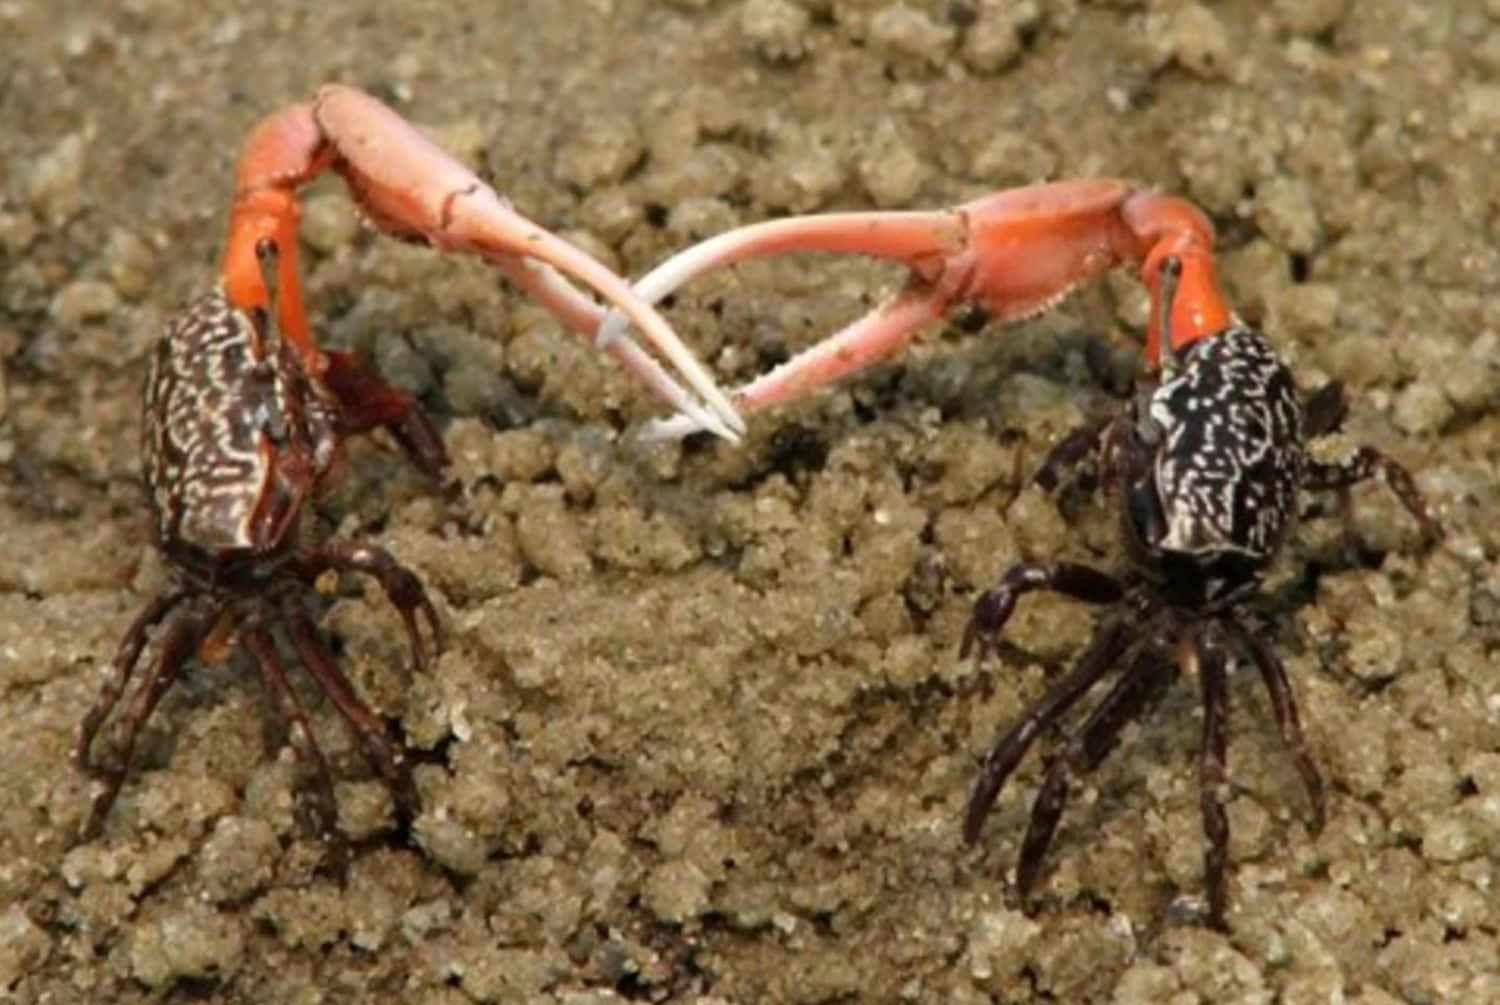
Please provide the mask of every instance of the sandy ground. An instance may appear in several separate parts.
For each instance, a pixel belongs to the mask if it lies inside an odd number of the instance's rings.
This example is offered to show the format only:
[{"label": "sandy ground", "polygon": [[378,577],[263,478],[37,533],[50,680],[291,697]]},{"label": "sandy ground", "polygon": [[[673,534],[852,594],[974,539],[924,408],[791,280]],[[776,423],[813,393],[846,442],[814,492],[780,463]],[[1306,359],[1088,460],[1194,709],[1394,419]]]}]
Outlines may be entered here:
[{"label": "sandy ground", "polygon": [[[0,445],[0,993],[22,1002],[910,1001],[1445,1002],[1500,1000],[1500,576],[1497,242],[1500,4],[1233,0],[1224,4],[838,0],[537,0],[394,4],[356,15],[335,4],[33,3],[0,2],[0,353],[5,373]],[[395,243],[359,227],[337,183],[309,193],[307,286],[324,340],[362,349],[438,414],[457,462],[440,492],[375,440],[357,445],[348,479],[308,517],[308,534],[364,536],[388,546],[430,583],[453,640],[429,675],[410,670],[398,621],[375,587],[351,580],[318,614],[359,688],[427,754],[418,776],[426,809],[408,835],[392,831],[385,791],[326,706],[314,725],[337,770],[343,823],[359,840],[346,886],[327,878],[293,820],[290,764],[245,661],[193,669],[148,725],[131,778],[98,842],[73,848],[86,793],[67,756],[73,732],[124,629],[165,575],[147,543],[138,470],[138,396],[147,351],[169,313],[212,282],[236,143],[259,117],[331,78],[367,86],[431,129],[528,212],[633,274],[716,229],[795,210],[946,204],[1037,178],[1116,173],[1190,195],[1215,216],[1233,297],[1312,385],[1337,375],[1354,390],[1350,433],[1410,462],[1451,532],[1431,554],[1382,487],[1358,490],[1350,537],[1327,500],[1316,501],[1271,581],[1277,631],[1330,792],[1329,826],[1317,837],[1253,673],[1232,678],[1230,935],[1192,921],[1202,890],[1196,764],[1198,688],[1186,679],[1074,798],[1028,917],[1014,899],[1011,870],[1043,759],[1028,758],[971,850],[957,824],[980,755],[1089,636],[1091,613],[1061,600],[1028,599],[984,675],[955,655],[974,594],[1018,556],[1118,559],[1110,513],[1085,505],[1072,522],[1023,480],[1056,434],[1117,404],[1137,358],[1141,290],[1121,275],[1028,325],[934,332],[901,358],[808,402],[758,417],[745,446],[644,447],[631,438],[652,402],[483,266]],[[869,262],[807,257],[736,269],[686,290],[669,314],[725,380],[743,380],[854,316],[901,277]]]}]

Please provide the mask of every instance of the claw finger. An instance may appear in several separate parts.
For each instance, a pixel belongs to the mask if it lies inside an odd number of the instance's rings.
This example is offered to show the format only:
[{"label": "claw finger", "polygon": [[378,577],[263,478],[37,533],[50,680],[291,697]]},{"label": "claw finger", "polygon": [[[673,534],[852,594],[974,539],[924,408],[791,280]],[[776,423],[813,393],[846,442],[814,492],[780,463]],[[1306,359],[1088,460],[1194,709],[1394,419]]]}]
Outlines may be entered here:
[{"label": "claw finger", "polygon": [[[737,426],[731,426],[722,415],[715,413],[693,398],[665,373],[658,363],[627,338],[611,342],[606,349],[621,365],[641,379],[661,398],[678,411],[680,418],[692,426],[675,438],[680,438],[690,432],[707,431],[731,443],[738,443],[745,428],[744,422],[736,412]],[[646,425],[645,439],[652,440],[673,438],[652,435],[649,430],[660,420],[653,420]]]},{"label": "claw finger", "polygon": [[478,246],[481,253],[498,253],[495,238],[501,220],[518,236],[505,242],[505,251],[542,262],[591,287],[631,320],[651,344],[667,358],[680,375],[727,427],[742,430],[745,425],[734,405],[659,312],[636,294],[629,284],[580,249],[538,227],[507,206],[488,186],[467,193],[462,202],[473,206],[454,206],[451,233],[442,235],[465,244],[466,218],[472,212],[475,224],[491,242],[491,247]]}]

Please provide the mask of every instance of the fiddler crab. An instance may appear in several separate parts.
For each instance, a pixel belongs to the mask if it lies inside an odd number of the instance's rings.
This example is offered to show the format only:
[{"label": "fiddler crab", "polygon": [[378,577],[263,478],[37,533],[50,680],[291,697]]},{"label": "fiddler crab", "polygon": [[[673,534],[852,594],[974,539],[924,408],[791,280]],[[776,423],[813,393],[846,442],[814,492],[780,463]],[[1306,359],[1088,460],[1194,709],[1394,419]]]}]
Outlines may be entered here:
[{"label": "fiddler crab", "polygon": [[[640,295],[654,303],[697,275],[747,259],[784,251],[853,252],[898,260],[912,271],[903,289],[837,334],[734,392],[735,404],[748,413],[790,400],[890,354],[957,303],[975,302],[997,319],[1019,319],[1046,309],[1077,285],[1121,264],[1137,264],[1151,300],[1145,351],[1159,378],[1113,421],[1092,424],[1062,439],[1043,465],[1037,480],[1050,489],[1068,466],[1092,459],[1117,500],[1127,562],[1118,574],[1067,561],[1019,561],[977,599],[960,647],[960,658],[991,653],[1020,596],[1042,589],[1108,608],[1077,662],[998,740],[984,761],[963,818],[964,838],[974,844],[1001,789],[1029,748],[1115,666],[1125,669],[1046,768],[1019,854],[1015,886],[1027,902],[1075,778],[1095,768],[1179,670],[1199,675],[1203,712],[1199,765],[1208,923],[1225,926],[1227,845],[1226,682],[1230,663],[1248,659],[1262,677],[1282,741],[1308,792],[1313,832],[1325,821],[1325,799],[1282,661],[1255,624],[1250,603],[1295,518],[1298,490],[1339,490],[1379,474],[1432,542],[1442,531],[1405,468],[1368,446],[1333,464],[1309,456],[1308,440],[1335,431],[1345,415],[1342,388],[1333,383],[1305,399],[1265,337],[1231,312],[1216,280],[1212,223],[1188,201],[1109,179],[1083,179],[1005,190],[947,211],[823,213],[750,225],[708,239],[667,260],[635,284]],[[689,415],[658,423],[656,435],[681,436],[700,428]],[[623,328],[613,316],[599,330],[605,344]]]},{"label": "fiddler crab", "polygon": [[[1121,264],[1136,265],[1151,297],[1145,354],[1157,377],[1122,415],[1064,437],[1037,478],[1051,488],[1068,466],[1092,460],[1116,494],[1127,562],[1118,574],[1067,561],[1018,562],[976,600],[959,656],[990,654],[1021,595],[1044,589],[1109,608],[1079,659],[992,747],[969,801],[962,831],[972,844],[1005,783],[1027,750],[1116,665],[1125,669],[1047,768],[1021,845],[1016,881],[1023,902],[1036,881],[1075,777],[1094,769],[1179,670],[1199,674],[1204,714],[1199,765],[1209,923],[1224,926],[1227,847],[1226,698],[1230,662],[1249,659],[1266,685],[1279,732],[1308,791],[1315,831],[1325,818],[1324,796],[1282,662],[1255,623],[1249,605],[1294,520],[1298,491],[1340,489],[1379,474],[1432,541],[1442,532],[1405,468],[1369,447],[1329,464],[1309,455],[1308,439],[1337,430],[1345,409],[1337,384],[1304,398],[1264,336],[1231,312],[1216,280],[1211,222],[1186,200],[1107,179],[1075,180],[1010,189],[948,210],[824,214],[775,220],[732,230],[676,254],[632,286],[586,255],[517,214],[496,193],[378,101],[352,88],[331,85],[257,126],[241,154],[221,283],[167,326],[146,390],[145,471],[159,545],[174,578],[131,625],[80,732],[77,761],[97,782],[84,836],[96,834],[124,779],[136,735],[187,661],[238,631],[289,726],[290,743],[314,778],[307,820],[316,834],[334,837],[337,817],[331,777],[286,678],[274,630],[280,628],[392,788],[399,814],[411,815],[418,801],[405,750],[355,694],[300,602],[311,580],[332,569],[373,575],[403,619],[416,662],[424,662],[418,615],[441,644],[440,620],[416,577],[378,547],[348,542],[299,543],[297,515],[337,471],[345,437],[383,426],[419,468],[435,475],[447,461],[442,441],[420,406],[350,354],[319,349],[304,316],[296,255],[299,188],[329,167],[344,179],[364,214],[387,234],[481,256],[622,365],[678,414],[650,429],[658,437],[705,430],[734,441],[746,429],[741,415],[796,398],[895,351],[958,303],[978,303],[993,319],[1016,320],[1047,309],[1075,287]],[[902,290],[832,337],[726,397],[651,305],[704,272],[779,251],[852,252],[899,260],[912,272]],[[122,697],[153,628],[169,618],[154,661],[121,717],[124,734],[102,761],[92,755],[96,734]],[[682,387],[624,332],[629,321],[674,364],[692,390]],[[605,309],[563,277],[584,281],[614,306]]]},{"label": "fiddler crab", "polygon": [[[336,476],[347,437],[383,426],[420,470],[436,477],[449,460],[441,437],[420,405],[352,354],[318,348],[305,316],[297,259],[299,189],[327,168],[342,177],[362,212],[383,232],[445,250],[479,254],[584,336],[595,337],[606,310],[563,276],[581,280],[636,322],[644,336],[675,365],[693,391],[686,390],[632,340],[611,340],[610,354],[666,403],[731,438],[744,426],[735,409],[663,318],[607,267],[517,213],[492,189],[382,103],[353,88],[329,84],[311,102],[291,105],[255,127],[239,155],[227,243],[217,286],[170,321],[154,352],[144,395],[143,465],[156,545],[169,564],[170,583],[133,621],[78,732],[75,761],[93,781],[91,805],[81,835],[96,837],[125,779],[137,735],[189,660],[222,656],[235,632],[258,665],[265,687],[288,727],[288,738],[311,784],[302,819],[317,836],[336,839],[337,810],[330,773],[287,678],[278,634],[284,637],[392,789],[398,816],[409,820],[419,804],[407,752],[356,694],[302,604],[309,587],[328,571],[366,573],[376,580],[403,619],[415,662],[426,664],[418,619],[427,621],[434,649],[443,643],[439,617],[417,577],[378,546],[346,541],[302,542],[297,534],[300,511]],[[154,659],[119,715],[114,743],[94,742],[135,673],[151,632],[164,621]]]}]

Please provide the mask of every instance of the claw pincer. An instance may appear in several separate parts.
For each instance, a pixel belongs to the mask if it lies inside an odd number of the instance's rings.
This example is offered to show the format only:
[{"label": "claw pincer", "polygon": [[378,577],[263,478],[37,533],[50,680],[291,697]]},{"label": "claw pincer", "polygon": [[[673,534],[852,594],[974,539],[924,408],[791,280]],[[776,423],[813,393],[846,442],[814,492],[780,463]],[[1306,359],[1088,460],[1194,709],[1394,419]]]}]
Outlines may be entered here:
[{"label": "claw pincer", "polygon": [[[1137,265],[1153,299],[1146,354],[1152,364],[1161,358],[1156,334],[1162,327],[1163,298],[1157,286],[1160,263],[1169,255],[1180,263],[1179,293],[1172,299],[1170,327],[1179,346],[1229,327],[1234,317],[1219,287],[1213,254],[1214,232],[1208,217],[1186,200],[1106,178],[1062,181],[1003,190],[951,209],[814,214],[755,223],[717,235],[672,256],[635,283],[637,294],[654,304],[697,276],[738,262],[788,251],[862,254],[900,262],[911,270],[906,285],[863,317],[804,352],[731,393],[736,406],[749,413],[791,400],[864,368],[905,346],[927,325],[962,303],[979,304],[997,321],[1017,321],[1048,309],[1078,286],[1121,265]],[[702,429],[689,415],[681,414],[653,424],[654,435],[675,438]],[[625,317],[612,311],[601,328],[602,339],[624,329]]]},{"label": "claw pincer", "polygon": [[280,290],[279,325],[298,350],[309,373],[319,375],[326,366],[309,331],[303,305],[296,241],[301,214],[299,190],[324,171],[340,175],[363,214],[380,230],[400,239],[425,243],[440,251],[458,251],[483,257],[582,336],[594,338],[605,310],[568,280],[583,282],[638,326],[646,339],[672,363],[692,390],[684,388],[631,338],[616,339],[607,351],[666,404],[697,417],[711,429],[733,440],[743,428],[742,420],[706,370],[657,311],[634,294],[628,283],[590,256],[519,213],[493,189],[390,108],[368,94],[344,85],[328,84],[310,102],[291,105],[264,119],[252,132],[239,157],[228,239],[221,268],[225,294],[240,310],[266,306],[267,296],[257,263],[257,248],[268,239],[281,251],[277,280]]}]

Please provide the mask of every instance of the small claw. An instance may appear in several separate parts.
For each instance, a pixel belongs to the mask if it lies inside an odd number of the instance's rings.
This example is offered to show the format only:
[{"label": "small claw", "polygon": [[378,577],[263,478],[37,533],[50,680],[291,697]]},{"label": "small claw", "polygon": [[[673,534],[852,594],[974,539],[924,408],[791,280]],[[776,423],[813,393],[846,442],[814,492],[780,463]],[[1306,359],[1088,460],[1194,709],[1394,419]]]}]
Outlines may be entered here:
[{"label": "small claw", "polygon": [[378,426],[385,428],[411,462],[430,478],[441,479],[443,470],[450,461],[440,430],[416,399],[381,376],[367,363],[349,351],[328,350],[322,354],[327,362],[323,377],[325,383],[339,401],[342,425],[347,433],[362,433]]}]

